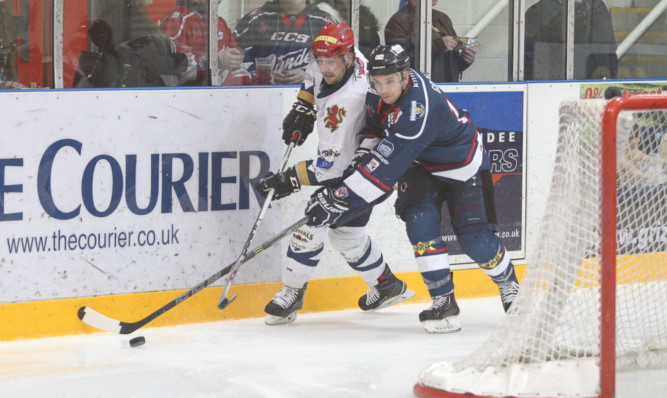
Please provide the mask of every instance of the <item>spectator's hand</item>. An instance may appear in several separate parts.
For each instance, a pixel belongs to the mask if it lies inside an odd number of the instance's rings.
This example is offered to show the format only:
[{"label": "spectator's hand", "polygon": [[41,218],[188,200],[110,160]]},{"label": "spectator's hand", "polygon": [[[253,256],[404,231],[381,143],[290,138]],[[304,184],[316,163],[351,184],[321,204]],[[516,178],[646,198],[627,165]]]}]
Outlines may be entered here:
[{"label": "spectator's hand", "polygon": [[244,57],[243,53],[238,49],[229,47],[222,50],[218,53],[218,60],[220,69],[225,69],[234,70],[239,69]]},{"label": "spectator's hand", "polygon": [[191,53],[187,54],[188,64],[187,70],[179,75],[179,85],[183,85],[188,82],[197,80],[197,76],[198,66],[195,55]]},{"label": "spectator's hand", "polygon": [[280,85],[298,85],[302,83],[305,77],[305,70],[301,69],[294,69],[283,72],[273,71],[270,73],[272,73],[275,84]]},{"label": "spectator's hand", "polygon": [[[6,89],[19,89],[26,88],[24,85],[17,81],[10,81],[12,80],[4,82],[4,85]],[[32,86],[31,84],[31,88],[37,88]]]},{"label": "spectator's hand", "polygon": [[452,36],[443,36],[441,39],[443,42],[445,46],[447,51],[451,51],[455,49],[458,45],[459,43],[458,39]]},{"label": "spectator's hand", "polygon": [[464,62],[468,64],[472,64],[474,61],[476,53],[476,50],[473,48],[467,48],[462,51],[462,58]]}]

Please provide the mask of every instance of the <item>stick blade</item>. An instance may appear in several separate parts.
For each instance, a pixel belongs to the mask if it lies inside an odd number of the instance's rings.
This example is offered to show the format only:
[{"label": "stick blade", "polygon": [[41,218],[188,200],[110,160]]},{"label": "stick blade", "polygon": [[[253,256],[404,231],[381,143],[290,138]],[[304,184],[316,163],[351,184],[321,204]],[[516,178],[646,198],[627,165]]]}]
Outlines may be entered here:
[{"label": "stick blade", "polygon": [[222,310],[228,306],[237,296],[238,295],[235,295],[230,298],[229,299],[224,296],[222,297],[217,306],[219,308],[218,309]]},{"label": "stick blade", "polygon": [[122,332],[122,323],[119,321],[102,314],[89,307],[83,306],[78,310],[78,315],[79,319],[88,325],[97,329],[119,334],[127,334]]}]

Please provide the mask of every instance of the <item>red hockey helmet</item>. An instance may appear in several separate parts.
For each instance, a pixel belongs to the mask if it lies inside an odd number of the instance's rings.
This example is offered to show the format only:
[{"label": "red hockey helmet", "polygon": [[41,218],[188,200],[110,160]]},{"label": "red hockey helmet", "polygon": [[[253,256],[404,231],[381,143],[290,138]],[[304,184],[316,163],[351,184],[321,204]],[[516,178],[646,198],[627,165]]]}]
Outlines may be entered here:
[{"label": "red hockey helmet", "polygon": [[348,50],[354,48],[354,34],[352,29],[347,24],[343,23],[335,24],[331,23],[327,23],[319,32],[313,40],[312,45],[313,54],[316,56],[330,57],[344,54]]}]

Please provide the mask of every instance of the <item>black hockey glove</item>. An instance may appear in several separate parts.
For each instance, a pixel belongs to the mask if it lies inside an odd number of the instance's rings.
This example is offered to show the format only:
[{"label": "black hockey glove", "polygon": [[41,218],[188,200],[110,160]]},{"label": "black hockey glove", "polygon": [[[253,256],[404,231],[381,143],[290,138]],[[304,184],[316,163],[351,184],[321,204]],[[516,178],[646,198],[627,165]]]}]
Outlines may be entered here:
[{"label": "black hockey glove", "polygon": [[269,172],[255,186],[259,193],[264,197],[266,197],[271,189],[275,190],[273,198],[277,200],[285,197],[300,190],[301,184],[296,172],[295,166],[286,170],[282,173],[274,174],[273,172]]},{"label": "black hockey glove", "polygon": [[292,141],[296,141],[297,146],[301,145],[312,131],[316,117],[316,113],[313,105],[299,98],[294,104],[291,110],[283,120],[283,134],[282,138],[287,146]]},{"label": "black hockey glove", "polygon": [[307,225],[315,227],[320,227],[329,226],[336,222],[345,212],[349,210],[349,206],[345,201],[340,198],[336,197],[335,192],[332,188],[325,188],[327,187],[317,190],[312,196],[307,205],[305,213],[309,218]]},{"label": "black hockey glove", "polygon": [[356,151],[354,156],[350,164],[344,172],[343,175],[343,180],[349,176],[354,173],[355,169],[361,162],[364,156],[370,152],[370,148],[359,147]]}]

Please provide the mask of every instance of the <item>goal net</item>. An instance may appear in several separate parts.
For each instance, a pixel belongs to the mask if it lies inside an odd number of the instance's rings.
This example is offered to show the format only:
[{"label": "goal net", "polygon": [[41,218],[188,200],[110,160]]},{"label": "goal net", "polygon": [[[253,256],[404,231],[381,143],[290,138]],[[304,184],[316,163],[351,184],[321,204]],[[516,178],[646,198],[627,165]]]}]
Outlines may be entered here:
[{"label": "goal net", "polygon": [[574,101],[561,104],[559,136],[551,187],[541,228],[521,283],[522,289],[510,310],[492,336],[467,358],[457,363],[436,363],[421,371],[413,392],[420,397],[613,397],[616,370],[667,367],[667,97],[632,97],[623,99]]}]

